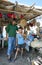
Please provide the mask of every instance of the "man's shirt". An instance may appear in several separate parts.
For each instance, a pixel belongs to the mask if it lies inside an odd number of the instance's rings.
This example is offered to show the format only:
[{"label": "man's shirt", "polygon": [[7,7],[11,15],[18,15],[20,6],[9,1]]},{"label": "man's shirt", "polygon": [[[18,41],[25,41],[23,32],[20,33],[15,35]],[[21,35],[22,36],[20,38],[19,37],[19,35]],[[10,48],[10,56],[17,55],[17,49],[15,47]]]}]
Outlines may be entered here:
[{"label": "man's shirt", "polygon": [[6,32],[8,33],[9,37],[16,37],[16,30],[18,30],[18,27],[16,25],[8,24],[8,26],[6,28]]}]

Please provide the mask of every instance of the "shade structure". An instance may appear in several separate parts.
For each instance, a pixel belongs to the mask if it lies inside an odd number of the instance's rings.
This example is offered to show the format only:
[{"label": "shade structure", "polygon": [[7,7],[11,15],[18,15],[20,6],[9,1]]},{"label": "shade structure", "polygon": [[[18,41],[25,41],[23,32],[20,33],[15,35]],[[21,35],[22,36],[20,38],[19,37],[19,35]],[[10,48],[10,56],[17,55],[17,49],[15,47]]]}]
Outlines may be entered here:
[{"label": "shade structure", "polygon": [[[10,19],[11,18],[24,19],[29,20],[41,15],[42,15],[42,8],[40,9],[34,7],[34,5],[29,6],[21,5],[17,4],[19,3],[12,3],[8,1],[0,1],[0,7],[1,5],[0,10],[0,12],[2,12],[6,13]],[[13,13],[13,14],[9,14],[11,13]],[[9,8],[7,8],[8,6]],[[10,6],[11,6],[12,7],[10,7]],[[14,13],[15,13],[16,14],[14,14]],[[8,14],[7,14],[7,13],[8,13]]]}]

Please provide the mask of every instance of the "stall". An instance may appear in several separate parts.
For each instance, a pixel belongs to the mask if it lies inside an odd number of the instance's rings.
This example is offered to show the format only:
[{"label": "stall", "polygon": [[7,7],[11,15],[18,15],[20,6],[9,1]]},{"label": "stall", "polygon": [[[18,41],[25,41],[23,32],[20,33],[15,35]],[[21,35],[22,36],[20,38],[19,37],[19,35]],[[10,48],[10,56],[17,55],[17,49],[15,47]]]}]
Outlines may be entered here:
[{"label": "stall", "polygon": [[[12,21],[13,18],[16,18],[17,22],[17,24],[19,24],[23,27],[25,27],[27,23],[27,21],[34,19],[39,16],[42,15],[42,9],[35,8],[35,6],[34,5],[36,4],[31,5],[32,6],[19,5],[17,1],[14,3],[13,3],[6,1],[0,1],[0,24],[2,28],[4,23],[4,26],[7,26],[8,22],[9,24],[11,20]],[[4,43],[2,41],[2,49],[4,47]],[[1,40],[1,39],[0,38],[0,40]],[[3,40],[3,39],[2,38],[2,40]],[[31,45],[32,47],[32,44]]]}]

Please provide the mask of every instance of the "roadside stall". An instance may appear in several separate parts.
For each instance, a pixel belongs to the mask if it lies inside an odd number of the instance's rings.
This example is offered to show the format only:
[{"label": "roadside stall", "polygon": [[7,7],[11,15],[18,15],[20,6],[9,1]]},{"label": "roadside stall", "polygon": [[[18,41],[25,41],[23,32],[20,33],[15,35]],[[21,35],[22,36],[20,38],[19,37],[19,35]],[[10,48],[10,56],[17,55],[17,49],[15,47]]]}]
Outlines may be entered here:
[{"label": "roadside stall", "polygon": [[[17,22],[17,24],[21,25],[23,28],[27,25],[27,21],[34,19],[39,16],[42,15],[42,9],[36,9],[34,6],[34,4],[28,7],[28,6],[23,5],[19,5],[17,1],[16,0],[15,4],[10,2],[4,1],[0,1],[0,24],[3,28],[3,22],[6,27],[7,25],[7,24],[11,22],[13,18],[16,18]],[[41,44],[39,45],[38,42],[42,43],[40,42],[42,41],[37,40],[39,41],[36,40],[35,44],[34,41],[31,43],[32,48],[34,46],[35,47],[42,47],[42,45]],[[2,48],[4,48],[4,42],[2,42]],[[4,40],[3,37],[2,39]],[[6,33],[5,32],[5,34],[6,34]],[[1,40],[1,39],[0,38],[0,40]],[[34,43],[34,44],[33,45],[33,43]],[[38,45],[37,45],[37,44],[38,44]],[[36,45],[36,46],[35,46],[35,45]]]}]

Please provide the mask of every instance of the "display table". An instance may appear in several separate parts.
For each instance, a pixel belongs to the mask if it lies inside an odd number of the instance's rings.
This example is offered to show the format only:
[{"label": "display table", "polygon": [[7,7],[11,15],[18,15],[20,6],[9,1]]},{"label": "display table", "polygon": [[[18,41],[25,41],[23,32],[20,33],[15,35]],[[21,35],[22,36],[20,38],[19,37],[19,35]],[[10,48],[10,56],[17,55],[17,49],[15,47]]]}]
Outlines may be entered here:
[{"label": "display table", "polygon": [[41,48],[42,46],[42,39],[40,40],[35,39],[31,44],[31,47],[36,48]]}]

